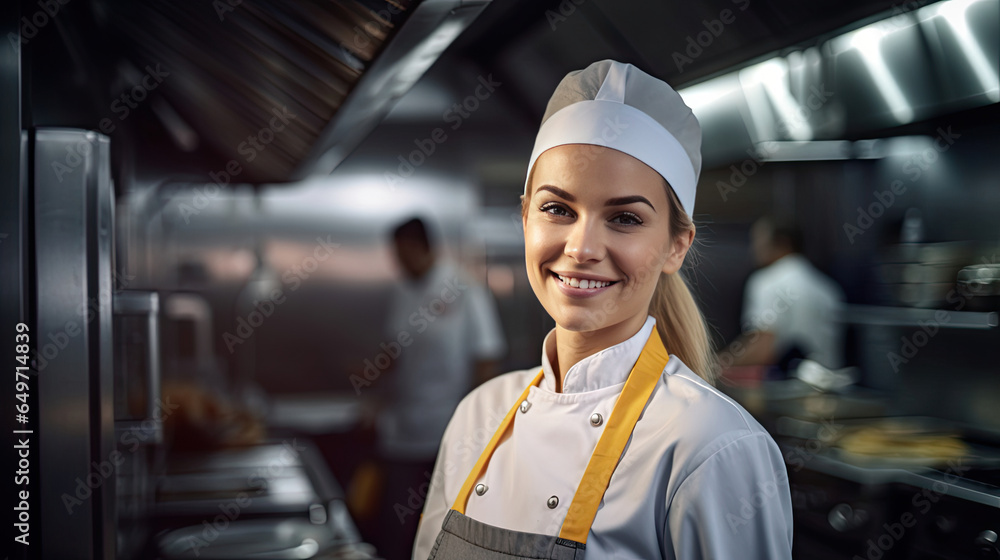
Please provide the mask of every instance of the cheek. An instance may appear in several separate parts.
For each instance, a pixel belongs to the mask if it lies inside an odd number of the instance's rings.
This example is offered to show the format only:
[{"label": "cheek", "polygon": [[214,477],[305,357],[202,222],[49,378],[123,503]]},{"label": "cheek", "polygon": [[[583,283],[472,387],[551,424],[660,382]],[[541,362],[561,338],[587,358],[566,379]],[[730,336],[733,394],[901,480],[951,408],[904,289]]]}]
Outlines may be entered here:
[{"label": "cheek", "polygon": [[536,267],[546,261],[551,259],[553,254],[557,254],[560,249],[558,240],[551,228],[547,228],[543,225],[529,221],[524,231],[526,263],[530,268],[534,266]]},{"label": "cheek", "polygon": [[653,281],[657,278],[663,263],[663,256],[661,252],[645,244],[623,244],[616,253],[615,260],[622,271],[635,286],[646,284]]}]

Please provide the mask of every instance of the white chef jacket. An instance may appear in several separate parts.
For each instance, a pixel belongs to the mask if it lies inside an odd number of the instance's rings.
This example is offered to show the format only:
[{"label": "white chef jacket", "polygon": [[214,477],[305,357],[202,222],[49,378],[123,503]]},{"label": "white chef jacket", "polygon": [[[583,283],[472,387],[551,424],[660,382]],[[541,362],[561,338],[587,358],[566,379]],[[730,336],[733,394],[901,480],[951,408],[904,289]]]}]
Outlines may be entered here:
[{"label": "white chef jacket", "polygon": [[385,336],[390,343],[398,343],[403,332],[408,335],[406,346],[399,348],[392,377],[392,403],[378,420],[379,448],[384,455],[398,459],[433,460],[442,436],[456,406],[473,386],[475,360],[496,359],[505,354],[506,345],[495,304],[486,288],[472,279],[455,263],[441,259],[419,280],[406,280],[394,286]]},{"label": "white chef jacket", "polygon": [[779,259],[770,265],[754,272],[748,279],[745,287],[742,325],[744,333],[759,330],[772,332],[775,337],[775,350],[779,356],[794,345],[798,345],[807,357],[829,368],[840,368],[843,361],[843,330],[839,317],[844,295],[839,285],[814,267],[804,255],[793,253]]},{"label": "white chef jacket", "polygon": [[[640,419],[596,514],[586,545],[587,558],[636,560],[663,559],[791,559],[792,509],[785,464],[779,449],[767,432],[740,406],[705,382],[672,354]],[[527,412],[516,412],[510,435],[500,443],[479,482],[487,486],[485,494],[471,493],[465,514],[489,525],[524,532],[557,535],[587,464],[627,378],[656,322],[651,315],[635,336],[584,359],[569,369],[561,393],[555,393],[555,375],[547,356],[555,354],[553,330],[545,339],[542,356],[543,382],[529,391]],[[445,433],[433,474],[415,544],[413,560],[425,560],[433,547],[444,517],[500,421],[538,372],[538,367],[504,374],[477,388],[460,403]],[[590,421],[595,412],[604,419],[597,427]],[[548,506],[552,496],[559,499],[555,509]]]}]

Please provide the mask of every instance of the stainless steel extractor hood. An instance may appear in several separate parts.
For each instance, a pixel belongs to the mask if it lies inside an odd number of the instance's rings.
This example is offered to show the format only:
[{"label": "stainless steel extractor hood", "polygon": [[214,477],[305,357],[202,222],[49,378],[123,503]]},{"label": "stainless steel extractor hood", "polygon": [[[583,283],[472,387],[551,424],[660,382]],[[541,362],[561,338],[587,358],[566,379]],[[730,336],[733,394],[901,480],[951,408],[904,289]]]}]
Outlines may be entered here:
[{"label": "stainless steel extractor hood", "polygon": [[303,0],[218,0],[214,2],[176,2],[169,0],[95,0],[95,19],[122,39],[128,50],[116,73],[129,84],[153,72],[158,82],[153,110],[181,152],[195,152],[208,148],[221,156],[219,165],[235,182],[258,183],[286,182],[332,171],[388,113],[394,101],[405,93],[489,4],[489,0],[333,0],[322,2]]}]

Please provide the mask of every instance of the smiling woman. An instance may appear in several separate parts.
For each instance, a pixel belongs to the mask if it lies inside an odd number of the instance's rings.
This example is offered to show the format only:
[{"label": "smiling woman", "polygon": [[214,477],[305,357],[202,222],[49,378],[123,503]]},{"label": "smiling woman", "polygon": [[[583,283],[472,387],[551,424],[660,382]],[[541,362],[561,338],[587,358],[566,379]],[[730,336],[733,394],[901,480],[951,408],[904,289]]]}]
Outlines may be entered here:
[{"label": "smiling woman", "polygon": [[[551,148],[538,158],[529,178],[529,189],[522,206],[529,281],[540,302],[556,323],[557,340],[579,340],[559,350],[582,349],[582,356],[557,356],[557,389],[568,368],[590,354],[627,338],[643,327],[651,302],[658,304],[660,335],[702,378],[713,379],[714,365],[703,320],[683,280],[677,274],[693,241],[695,229],[670,188],[656,171],[634,157],[615,149],[592,145],[568,144]],[[683,317],[671,317],[686,328],[670,329],[670,310],[684,313]],[[589,154],[586,165],[578,165],[584,153]],[[593,301],[583,299],[602,296]]]},{"label": "smiling woman", "polygon": [[565,77],[551,98],[530,160],[522,205],[527,274],[534,293],[557,325],[543,341],[540,367],[508,373],[477,388],[460,403],[442,440],[412,558],[446,560],[533,558],[701,559],[705,558],[784,559],[791,558],[791,502],[784,461],[774,441],[744,409],[712,387],[714,368],[704,321],[679,272],[696,234],[691,219],[700,164],[700,125],[676,92],[668,85],[627,64],[604,60]]}]

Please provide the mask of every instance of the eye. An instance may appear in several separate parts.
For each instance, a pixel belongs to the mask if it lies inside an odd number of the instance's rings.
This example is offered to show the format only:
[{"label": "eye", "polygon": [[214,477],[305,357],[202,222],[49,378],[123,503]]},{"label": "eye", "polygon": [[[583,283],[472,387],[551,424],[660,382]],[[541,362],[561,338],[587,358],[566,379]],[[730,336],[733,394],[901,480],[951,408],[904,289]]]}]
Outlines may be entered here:
[{"label": "eye", "polygon": [[570,216],[569,210],[561,204],[553,202],[551,202],[541,206],[539,209],[542,212],[547,213],[551,215],[558,216]]},{"label": "eye", "polygon": [[623,212],[612,218],[612,222],[622,225],[631,226],[637,226],[643,224],[642,220],[635,214],[631,212]]}]

